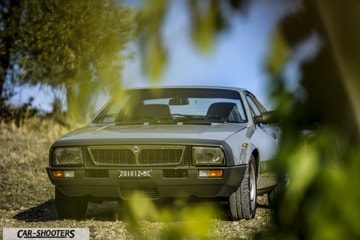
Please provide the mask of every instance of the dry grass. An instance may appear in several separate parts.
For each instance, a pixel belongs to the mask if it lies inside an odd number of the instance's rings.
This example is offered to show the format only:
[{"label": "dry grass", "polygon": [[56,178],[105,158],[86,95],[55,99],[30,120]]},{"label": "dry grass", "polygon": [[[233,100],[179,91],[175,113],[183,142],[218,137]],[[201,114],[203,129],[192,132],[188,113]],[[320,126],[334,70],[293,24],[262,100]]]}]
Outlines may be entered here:
[{"label": "dry grass", "polygon": [[43,121],[37,118],[27,120],[26,124],[20,128],[16,128],[15,124],[0,124],[0,157],[1,161],[0,170],[0,205],[2,210],[16,210],[21,208],[33,206],[41,203],[53,197],[53,188],[47,177],[45,168],[48,164],[48,150],[54,140],[68,130],[49,120]]}]

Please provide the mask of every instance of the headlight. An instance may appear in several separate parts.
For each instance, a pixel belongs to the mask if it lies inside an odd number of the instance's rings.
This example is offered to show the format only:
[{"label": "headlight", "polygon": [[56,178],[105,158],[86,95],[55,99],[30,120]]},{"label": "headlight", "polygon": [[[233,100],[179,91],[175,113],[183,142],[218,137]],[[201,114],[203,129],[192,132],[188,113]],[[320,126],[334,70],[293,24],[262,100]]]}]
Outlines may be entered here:
[{"label": "headlight", "polygon": [[81,165],[83,162],[82,153],[82,149],[79,147],[59,147],[54,150],[53,155],[53,164],[57,166],[76,165]]},{"label": "headlight", "polygon": [[192,149],[193,163],[199,165],[223,165],[225,162],[224,154],[222,149],[218,147],[193,147]]}]

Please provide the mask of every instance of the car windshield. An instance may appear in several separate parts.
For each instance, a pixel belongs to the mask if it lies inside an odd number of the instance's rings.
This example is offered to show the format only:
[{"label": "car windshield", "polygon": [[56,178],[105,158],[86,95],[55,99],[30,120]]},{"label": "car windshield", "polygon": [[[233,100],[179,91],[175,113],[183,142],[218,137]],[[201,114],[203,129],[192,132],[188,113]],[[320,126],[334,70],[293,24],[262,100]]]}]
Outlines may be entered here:
[{"label": "car windshield", "polygon": [[162,124],[173,123],[196,124],[205,124],[217,122],[230,123],[242,123],[247,121],[245,111],[238,91],[225,89],[198,88],[194,89],[190,88],[162,88],[158,89],[138,89],[128,90],[120,100],[113,100],[94,118],[93,123],[106,123],[129,124],[152,123]]}]

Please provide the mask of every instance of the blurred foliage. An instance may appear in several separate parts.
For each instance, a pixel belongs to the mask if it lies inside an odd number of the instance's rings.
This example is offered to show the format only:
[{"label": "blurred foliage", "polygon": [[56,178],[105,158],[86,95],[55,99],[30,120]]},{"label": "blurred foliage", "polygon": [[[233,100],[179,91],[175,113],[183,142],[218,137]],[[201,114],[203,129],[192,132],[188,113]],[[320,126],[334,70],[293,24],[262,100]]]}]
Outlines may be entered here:
[{"label": "blurred foliage", "polygon": [[0,1],[1,19],[0,42],[1,88],[7,78],[15,83],[28,84],[44,84],[56,87],[61,85],[66,87],[68,117],[74,120],[83,117],[96,92],[103,90],[114,94],[121,86],[120,76],[126,45],[130,41],[134,38],[134,15],[132,10],[124,7],[113,1],[102,0],[78,1],[45,0],[35,1],[27,0],[9,1]]},{"label": "blurred foliage", "polygon": [[[276,164],[278,170],[287,174],[288,186],[279,196],[275,206],[274,219],[278,227],[278,235],[284,238],[315,239],[360,239],[359,223],[360,209],[358,203],[360,192],[355,188],[360,182],[357,172],[359,168],[360,118],[360,69],[357,65],[360,61],[360,37],[359,28],[360,2],[356,0],[339,1],[311,0],[299,0],[300,8],[281,20],[269,46],[269,54],[264,66],[269,75],[269,89],[277,106],[277,110],[282,118],[283,139]],[[211,49],[219,30],[226,28],[226,15],[238,9],[240,13],[246,12],[246,6],[254,1],[210,1],[188,1],[187,6],[191,17],[192,37],[195,44],[201,51]],[[301,44],[314,36],[321,42],[319,49],[313,56],[300,63],[299,87],[294,91],[288,91],[284,71]],[[164,10],[168,3],[163,1],[162,14],[157,16],[156,22],[162,24],[164,20]],[[159,69],[164,69],[164,61],[155,60],[144,64],[153,64]],[[157,30],[147,33],[153,40],[155,35],[160,39],[160,25]],[[144,45],[146,49],[156,45]],[[160,45],[157,49],[165,50]],[[283,4],[280,0],[276,4]]]},{"label": "blurred foliage", "polygon": [[213,47],[214,43],[214,37],[217,29],[216,22],[217,17],[219,17],[219,11],[218,13],[219,8],[218,3],[214,1],[208,3],[207,5],[200,1],[190,1],[190,6],[192,10],[193,10],[191,14],[193,26],[192,27],[192,32],[191,32],[193,40],[197,47],[202,51],[207,51]]},{"label": "blurred foliage", "polygon": [[282,71],[283,71],[287,61],[289,60],[290,49],[287,44],[282,33],[283,32],[276,32],[273,37],[269,56],[267,60],[267,72],[274,76],[276,76],[281,75]]},{"label": "blurred foliage", "polygon": [[[360,72],[355,63],[360,61],[360,53],[358,45],[354,39],[360,40],[360,35],[356,29],[360,28],[360,23],[357,19],[360,12],[360,5],[359,1],[333,2],[303,0],[301,9],[297,12],[287,16],[280,22],[268,60],[268,69],[272,77],[270,86],[273,96],[277,101],[278,108],[282,116],[283,139],[279,154],[278,168],[288,173],[288,186],[285,192],[279,196],[275,213],[275,220],[278,226],[279,235],[296,236],[301,239],[356,239],[360,237],[359,225],[360,208],[358,204],[360,193],[355,186],[360,183],[360,179],[355,169],[359,168],[360,121],[358,116],[360,88],[359,83]],[[277,58],[283,59],[284,52],[294,53],[300,44],[314,34],[321,40],[321,46],[315,56],[301,63],[300,87],[305,93],[305,97],[299,98],[296,94],[285,90],[286,80],[278,69],[282,69],[287,61],[273,61]],[[279,48],[278,38],[281,43]]]},{"label": "blurred foliage", "polygon": [[[163,43],[162,29],[163,25],[167,19],[166,14],[174,1],[168,0],[158,0],[156,1],[144,1],[137,17],[138,27],[138,40],[140,48],[140,52],[142,61],[142,69],[145,74],[149,76],[153,82],[159,81],[166,66],[167,60],[167,50]],[[226,1],[210,0],[204,1],[188,0],[184,2],[190,17],[191,30],[190,34],[194,44],[200,52],[209,52],[214,46],[217,34],[228,27],[229,16],[234,11],[240,13],[244,13],[247,5],[248,0],[232,0]]]},{"label": "blurred foliage", "polygon": [[154,202],[148,198],[141,192],[134,192],[131,198],[131,200],[123,202],[124,207],[127,211],[125,215],[125,221],[127,222],[129,231],[138,239],[157,239],[157,237],[151,237],[149,230],[145,231],[141,226],[141,222],[145,220],[150,221],[168,223],[166,228],[161,230],[159,239],[212,239],[211,232],[214,218],[219,218],[220,214],[217,208],[208,203],[196,204],[190,204],[184,200],[178,199],[172,207],[166,207],[158,208]]},{"label": "blurred foliage", "polygon": [[161,33],[162,22],[165,14],[168,2],[167,0],[160,0],[158,1],[144,1],[142,8],[137,17],[138,25],[138,36],[141,50],[140,52],[142,60],[142,67],[144,72],[149,75],[152,79],[156,80],[160,78],[162,72],[165,65],[167,59],[167,55],[162,42]]}]

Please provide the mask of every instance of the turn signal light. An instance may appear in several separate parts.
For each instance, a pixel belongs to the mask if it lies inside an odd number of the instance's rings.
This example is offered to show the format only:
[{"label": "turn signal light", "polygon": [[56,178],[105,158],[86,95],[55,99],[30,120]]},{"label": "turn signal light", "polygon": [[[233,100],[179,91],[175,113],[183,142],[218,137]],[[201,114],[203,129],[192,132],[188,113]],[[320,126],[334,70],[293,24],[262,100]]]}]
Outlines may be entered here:
[{"label": "turn signal light", "polygon": [[56,170],[52,171],[52,173],[53,177],[58,178],[73,178],[75,176],[74,171],[69,171],[59,170]]},{"label": "turn signal light", "polygon": [[223,170],[209,170],[209,176],[212,177],[222,177],[223,175]]},{"label": "turn signal light", "polygon": [[199,177],[204,177],[215,178],[219,178],[223,176],[223,170],[221,169],[214,169],[216,170],[212,169],[214,170],[199,170]]}]

